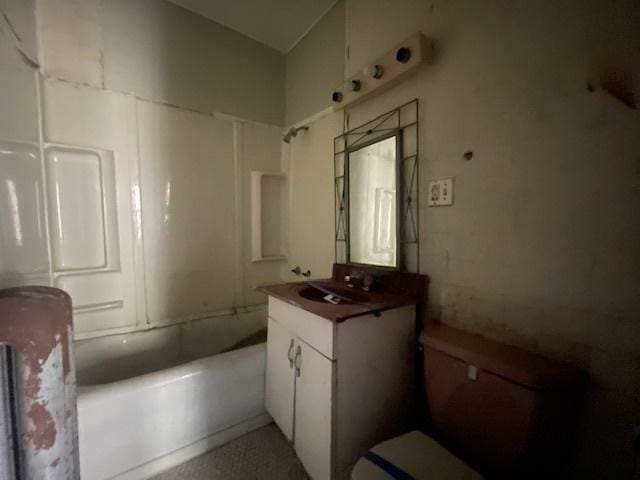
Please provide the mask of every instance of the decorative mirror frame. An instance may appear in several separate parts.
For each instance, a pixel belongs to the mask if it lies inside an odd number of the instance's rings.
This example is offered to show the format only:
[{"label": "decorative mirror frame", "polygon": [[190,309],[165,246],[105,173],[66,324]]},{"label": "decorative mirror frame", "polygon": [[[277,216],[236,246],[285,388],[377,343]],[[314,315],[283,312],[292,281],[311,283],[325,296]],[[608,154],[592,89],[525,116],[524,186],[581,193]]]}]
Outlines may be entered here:
[{"label": "decorative mirror frame", "polygon": [[414,99],[334,138],[335,200],[335,254],[336,262],[357,265],[349,261],[348,157],[349,153],[390,137],[397,136],[397,175],[396,179],[397,189],[397,258],[396,267],[375,267],[378,268],[420,273],[419,212],[419,99]]}]

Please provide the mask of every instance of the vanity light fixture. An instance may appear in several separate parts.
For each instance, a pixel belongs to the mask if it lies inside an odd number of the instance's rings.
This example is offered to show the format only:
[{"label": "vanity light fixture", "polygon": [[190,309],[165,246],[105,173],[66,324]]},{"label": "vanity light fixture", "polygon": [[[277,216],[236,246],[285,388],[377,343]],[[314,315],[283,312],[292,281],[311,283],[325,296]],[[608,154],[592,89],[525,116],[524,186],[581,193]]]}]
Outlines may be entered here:
[{"label": "vanity light fixture", "polygon": [[379,79],[382,77],[383,73],[383,67],[380,65],[375,64],[377,65],[371,65],[366,67],[363,72],[365,76],[371,78],[375,79]]},{"label": "vanity light fixture", "polygon": [[332,95],[332,103],[335,109],[348,107],[386,90],[406,78],[411,72],[415,72],[421,66],[430,63],[433,57],[433,41],[418,32],[390,50],[338,85]]},{"label": "vanity light fixture", "polygon": [[396,60],[401,63],[404,64],[408,62],[410,60],[411,56],[411,49],[407,47],[399,47],[396,53]]}]

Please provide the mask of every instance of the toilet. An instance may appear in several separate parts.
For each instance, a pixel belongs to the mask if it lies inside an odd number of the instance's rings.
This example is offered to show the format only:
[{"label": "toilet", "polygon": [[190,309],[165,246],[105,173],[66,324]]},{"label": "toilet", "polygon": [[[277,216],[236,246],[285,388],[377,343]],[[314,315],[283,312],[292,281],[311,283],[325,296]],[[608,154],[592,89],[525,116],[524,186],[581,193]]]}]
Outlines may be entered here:
[{"label": "toilet", "polygon": [[379,443],[358,460],[352,471],[351,480],[413,479],[417,480],[503,478],[552,478],[570,448],[579,410],[581,393],[585,384],[585,375],[576,368],[515,347],[505,345],[440,324],[431,324],[424,329],[419,338],[423,350],[424,376],[429,424],[428,434],[417,430]]}]

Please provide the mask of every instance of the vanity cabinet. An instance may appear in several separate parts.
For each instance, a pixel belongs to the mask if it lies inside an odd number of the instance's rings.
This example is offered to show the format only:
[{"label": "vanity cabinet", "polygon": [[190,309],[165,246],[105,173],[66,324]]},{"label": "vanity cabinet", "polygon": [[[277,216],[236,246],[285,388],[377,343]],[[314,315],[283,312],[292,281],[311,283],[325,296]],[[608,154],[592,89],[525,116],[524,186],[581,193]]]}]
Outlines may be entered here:
[{"label": "vanity cabinet", "polygon": [[351,318],[341,322],[332,321],[270,296],[269,307],[265,401],[267,410],[284,434],[293,444],[297,454],[312,479],[321,480],[347,478],[353,464],[370,448],[385,439],[406,431],[413,411],[414,359],[415,341],[415,306],[405,306],[377,313]]}]

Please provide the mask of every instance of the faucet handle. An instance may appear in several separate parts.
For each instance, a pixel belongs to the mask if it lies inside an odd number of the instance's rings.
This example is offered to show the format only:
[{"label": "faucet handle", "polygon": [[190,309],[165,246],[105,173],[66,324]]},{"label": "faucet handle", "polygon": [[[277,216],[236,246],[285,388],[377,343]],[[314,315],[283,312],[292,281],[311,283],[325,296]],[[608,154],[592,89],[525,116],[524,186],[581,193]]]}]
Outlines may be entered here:
[{"label": "faucet handle", "polygon": [[291,272],[298,276],[301,274],[301,270],[300,266],[297,266],[291,270]]},{"label": "faucet handle", "polygon": [[363,289],[367,291],[370,291],[375,281],[375,279],[373,275],[367,274],[364,276],[363,283]]},{"label": "faucet handle", "polygon": [[311,274],[310,270],[306,270],[308,271],[302,273],[302,276],[306,277],[310,277],[311,275]]}]

